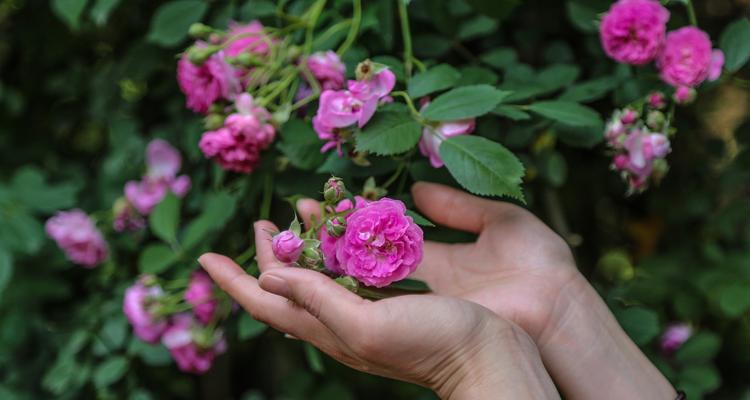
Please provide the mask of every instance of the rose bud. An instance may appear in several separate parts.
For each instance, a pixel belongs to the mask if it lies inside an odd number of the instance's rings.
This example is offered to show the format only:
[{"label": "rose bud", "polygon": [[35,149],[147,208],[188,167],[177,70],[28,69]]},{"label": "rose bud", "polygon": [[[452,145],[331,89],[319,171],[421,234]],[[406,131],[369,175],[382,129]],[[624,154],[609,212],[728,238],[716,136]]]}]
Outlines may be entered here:
[{"label": "rose bud", "polygon": [[321,269],[322,256],[320,250],[315,247],[309,247],[305,248],[299,261],[300,265],[306,268],[317,270]]},{"label": "rose bud", "polygon": [[346,229],[345,222],[345,218],[340,216],[326,221],[326,233],[330,236],[337,238],[343,235]]},{"label": "rose bud", "polygon": [[337,203],[344,198],[345,187],[343,182],[341,178],[335,177],[331,177],[324,186],[324,198],[327,203],[333,204]]},{"label": "rose bud", "polygon": [[209,37],[213,33],[213,29],[211,27],[201,23],[195,23],[190,26],[188,33],[190,36],[196,39],[205,39]]},{"label": "rose bud", "polygon": [[289,229],[274,236],[272,242],[272,249],[276,258],[280,261],[287,263],[291,263],[298,260],[303,250],[305,242]]},{"label": "rose bud", "polygon": [[663,125],[666,120],[664,113],[660,111],[650,111],[647,116],[646,123],[648,127],[656,131],[660,131]]}]

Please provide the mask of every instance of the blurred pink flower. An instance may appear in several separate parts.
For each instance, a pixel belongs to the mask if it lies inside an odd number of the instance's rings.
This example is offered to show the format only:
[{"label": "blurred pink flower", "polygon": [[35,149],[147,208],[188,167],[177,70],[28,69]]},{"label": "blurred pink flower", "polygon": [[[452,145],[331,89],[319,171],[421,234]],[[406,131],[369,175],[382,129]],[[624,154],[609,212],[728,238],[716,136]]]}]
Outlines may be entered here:
[{"label": "blurred pink flower", "polygon": [[669,19],[669,12],[655,0],[619,0],[611,6],[609,10],[604,16],[600,25],[600,40],[607,55],[618,62],[635,65],[643,65],[653,60],[659,51],[665,38],[666,24]]},{"label": "blurred pink flower", "polygon": [[211,331],[198,327],[190,314],[179,314],[173,317],[169,326],[162,337],[162,344],[167,348],[180,369],[185,372],[197,374],[202,374],[208,371],[212,367],[215,357],[226,351],[226,343],[222,330]]},{"label": "blurred pink flower", "polygon": [[147,286],[146,283],[154,278],[149,276],[143,276],[133,285],[126,289],[123,301],[123,311],[132,327],[135,335],[145,342],[152,343],[157,343],[168,326],[166,318],[156,316],[153,311],[160,298],[164,295],[161,288],[155,284]]},{"label": "blurred pink flower", "polygon": [[93,268],[105,260],[108,255],[108,247],[100,232],[86,213],[79,209],[74,209],[69,211],[60,211],[46,222],[45,229],[48,236],[52,238],[65,253],[67,258],[74,263],[89,268]]},{"label": "blurred pink flower", "polygon": [[214,283],[206,273],[201,270],[197,270],[192,275],[184,295],[186,301],[193,306],[193,312],[195,316],[201,323],[206,324],[211,323],[218,306],[218,301],[214,294]]},{"label": "blurred pink flower", "polygon": [[264,26],[259,21],[255,20],[245,25],[234,22],[230,22],[227,36],[227,40],[231,40],[226,49],[226,55],[230,57],[235,57],[240,54],[246,52],[262,55],[268,54],[271,46],[274,42],[263,32]]},{"label": "blurred pink flower", "polygon": [[662,352],[666,355],[671,355],[681,347],[691,336],[693,332],[691,327],[689,325],[682,323],[669,325],[663,333],[660,339],[660,347]]},{"label": "blurred pink flower", "polygon": [[723,51],[719,49],[714,49],[712,52],[710,65],[709,66],[709,71],[707,79],[710,81],[714,81],[720,78],[723,68],[725,61],[725,57]]},{"label": "blurred pink flower", "polygon": [[114,217],[113,218],[113,228],[116,232],[133,231],[139,230],[145,227],[145,220],[126,199],[120,198],[115,203],[113,210]]},{"label": "blurred pink flower", "polygon": [[341,61],[339,57],[335,52],[329,50],[324,52],[318,52],[311,55],[307,60],[307,65],[313,75],[319,82],[322,90],[337,90],[343,87],[345,79],[346,67]]},{"label": "blurred pink flower", "polygon": [[[223,52],[220,51],[210,57],[200,66],[195,65],[188,59],[187,52],[178,60],[177,73],[177,78],[180,88],[187,98],[187,107],[195,112],[205,114],[213,103],[220,99],[231,100],[241,91],[240,81],[237,76],[237,71],[225,61]],[[196,43],[196,46],[206,46],[202,43]]]},{"label": "blurred pink flower", "polygon": [[663,81],[675,87],[685,86],[690,87],[698,86],[708,77],[712,58],[712,46],[710,38],[704,31],[692,26],[687,26],[671,32],[667,35],[664,46],[657,60],[657,66],[660,71],[660,75]]}]

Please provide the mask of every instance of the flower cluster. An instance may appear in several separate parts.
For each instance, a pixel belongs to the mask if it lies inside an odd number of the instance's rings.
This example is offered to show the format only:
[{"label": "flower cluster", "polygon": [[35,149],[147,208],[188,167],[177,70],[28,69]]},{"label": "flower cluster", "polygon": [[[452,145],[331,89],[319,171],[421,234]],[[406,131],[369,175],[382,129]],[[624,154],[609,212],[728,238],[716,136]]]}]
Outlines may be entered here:
[{"label": "flower cluster", "polygon": [[[184,292],[175,294],[166,294],[153,275],[144,275],[126,290],[123,300],[123,310],[137,337],[148,343],[161,343],[167,348],[181,370],[193,373],[202,374],[209,370],[215,357],[225,351],[226,347],[222,329],[214,327],[219,319],[224,317],[219,309],[219,300],[214,293],[214,284],[204,271],[195,271],[191,277]],[[183,311],[187,305],[193,313]]]},{"label": "flower cluster", "polygon": [[192,180],[186,175],[178,175],[181,165],[181,157],[178,151],[164,140],[156,139],[148,144],[146,151],[146,159],[147,171],[139,181],[128,181],[124,187],[125,198],[115,202],[113,226],[116,231],[137,230],[142,228],[145,224],[143,216],[150,214],[156,205],[160,203],[169,191],[180,197],[184,197],[190,189]]},{"label": "flower cluster", "polygon": [[670,142],[668,137],[669,125],[659,108],[664,102],[662,93],[654,93],[649,96],[648,105],[643,106],[647,112],[644,120],[636,109],[630,107],[615,112],[606,127],[605,134],[608,146],[614,153],[612,167],[619,172],[629,185],[629,193],[639,192],[646,189],[650,180],[658,180],[666,173],[668,166],[664,159],[671,150]]},{"label": "flower cluster", "polygon": [[359,128],[364,127],[374,114],[379,104],[390,101],[389,93],[393,90],[396,81],[396,77],[386,66],[366,60],[357,66],[357,80],[347,81],[347,90],[326,90],[322,92],[317,113],[313,119],[313,127],[319,138],[327,142],[320,150],[324,152],[336,147],[339,153],[343,154],[342,145],[351,135],[351,128],[355,125]]},{"label": "flower cluster", "polygon": [[422,260],[423,232],[406,213],[406,208],[401,201],[385,198],[371,201],[357,195],[353,200],[344,197],[344,186],[339,178],[331,178],[324,189],[326,206],[320,227],[304,233],[305,239],[300,237],[299,224],[295,221],[291,228],[274,236],[272,246],[274,253],[279,260],[286,263],[295,263],[301,266],[318,269],[321,262],[330,273],[341,276],[349,276],[368,286],[383,287],[405,278],[413,272]]},{"label": "flower cluster", "polygon": [[96,227],[94,222],[86,213],[79,209],[59,212],[45,223],[45,229],[48,236],[54,240],[65,253],[67,258],[72,262],[88,268],[93,268],[105,260],[108,255],[108,247],[101,233]]},{"label": "flower cluster", "polygon": [[664,82],[676,88],[691,88],[699,85],[706,80],[716,80],[720,76],[724,61],[724,56],[720,49],[712,50],[712,44],[708,34],[694,26],[684,27],[666,34],[666,27],[670,14],[657,0],[620,0],[613,4],[602,20],[600,26],[600,37],[602,45],[607,55],[618,62],[633,65],[644,65],[654,61]]}]

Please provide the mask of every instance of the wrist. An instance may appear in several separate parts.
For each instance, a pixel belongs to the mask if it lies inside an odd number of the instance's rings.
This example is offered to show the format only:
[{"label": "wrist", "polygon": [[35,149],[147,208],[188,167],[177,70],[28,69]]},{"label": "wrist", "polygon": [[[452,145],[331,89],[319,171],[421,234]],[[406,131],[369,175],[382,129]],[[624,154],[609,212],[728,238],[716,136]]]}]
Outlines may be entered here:
[{"label": "wrist", "polygon": [[537,345],[546,366],[563,393],[570,398],[585,399],[607,398],[612,399],[650,398],[657,399],[674,399],[676,391],[626,334],[604,302],[581,274],[561,288],[549,321],[537,339]]},{"label": "wrist", "polygon": [[521,328],[498,319],[492,318],[481,331],[477,343],[468,346],[450,363],[451,367],[446,369],[445,379],[433,388],[441,399],[457,400],[499,398],[519,398],[554,399],[559,398],[553,383],[542,363],[541,358],[534,342]]}]

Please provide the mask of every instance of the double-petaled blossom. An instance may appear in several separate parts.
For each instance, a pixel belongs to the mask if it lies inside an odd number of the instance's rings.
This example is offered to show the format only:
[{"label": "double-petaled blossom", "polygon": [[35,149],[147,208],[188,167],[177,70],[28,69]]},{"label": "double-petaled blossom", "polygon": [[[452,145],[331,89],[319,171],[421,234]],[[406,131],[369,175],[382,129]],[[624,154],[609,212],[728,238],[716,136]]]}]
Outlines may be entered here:
[{"label": "double-petaled blossom", "polygon": [[[241,85],[238,76],[238,71],[226,62],[224,51],[219,51],[212,55],[200,65],[194,64],[188,57],[187,51],[178,61],[177,70],[177,78],[179,86],[186,97],[187,107],[195,112],[205,114],[213,104],[219,100],[231,100],[241,92]],[[205,47],[205,43],[199,42],[194,46]]]},{"label": "double-petaled blossom", "polygon": [[156,284],[152,276],[143,276],[133,285],[126,289],[123,301],[123,311],[132,327],[135,335],[142,340],[149,343],[156,343],[160,340],[168,325],[167,318],[162,316],[158,316],[156,312],[160,300],[164,295],[161,287]]},{"label": "double-petaled blossom", "polygon": [[[338,274],[343,274],[344,272],[336,256],[338,242],[341,237],[335,237],[328,234],[326,229],[321,229],[319,233],[320,240],[321,242],[320,247],[323,257],[324,266],[331,271]],[[343,213],[364,207],[368,202],[366,199],[360,196],[356,196],[354,204],[350,199],[344,199],[338,202],[333,211],[337,213]],[[347,213],[345,216],[345,221],[351,213]],[[332,223],[337,223],[334,219]]]},{"label": "double-petaled blossom", "polygon": [[223,333],[219,328],[215,330],[210,327],[204,327],[197,323],[190,314],[180,314],[173,316],[168,327],[161,338],[162,344],[167,348],[179,369],[185,372],[197,374],[202,374],[210,370],[216,357],[226,351],[226,343]]},{"label": "double-petaled blossom", "polygon": [[600,40],[607,55],[618,62],[635,65],[644,65],[655,59],[664,42],[667,23],[669,19],[669,12],[655,0],[620,0],[613,4],[602,20],[600,26]]},{"label": "double-petaled blossom", "polygon": [[191,186],[190,178],[186,175],[177,175],[181,165],[181,157],[178,151],[167,142],[160,139],[155,139],[148,144],[146,151],[146,157],[147,171],[140,181],[128,181],[124,188],[125,196],[130,204],[140,213],[144,215],[150,214],[153,209],[170,191],[179,197],[185,197]]},{"label": "double-petaled blossom", "polygon": [[61,211],[46,221],[45,229],[48,236],[53,239],[64,252],[67,258],[74,263],[89,268],[93,268],[105,260],[108,255],[108,247],[101,233],[96,227],[93,221],[86,213],[79,209],[75,209],[68,211]]},{"label": "double-petaled blossom", "polygon": [[204,324],[208,324],[214,319],[219,303],[214,292],[214,284],[210,277],[201,270],[193,272],[184,295],[185,301],[193,307],[192,311],[198,321]]},{"label": "double-petaled blossom", "polygon": [[244,93],[237,97],[235,104],[236,112],[228,116],[224,122],[224,126],[216,130],[205,132],[200,140],[199,147],[207,158],[213,159],[223,168],[230,171],[245,173],[250,173],[257,165],[260,160],[261,152],[267,148],[274,140],[276,132],[271,115],[264,107],[256,105],[250,94]]},{"label": "double-petaled blossom", "polygon": [[[721,61],[718,56],[713,56],[712,44],[708,34],[696,27],[688,26],[670,32],[667,36],[663,48],[659,54],[657,61],[657,66],[660,72],[660,76],[663,81],[674,87],[696,87],[706,80],[711,72],[715,73],[716,66],[712,72],[712,58],[715,66]],[[720,75],[721,67],[718,67]]]}]

